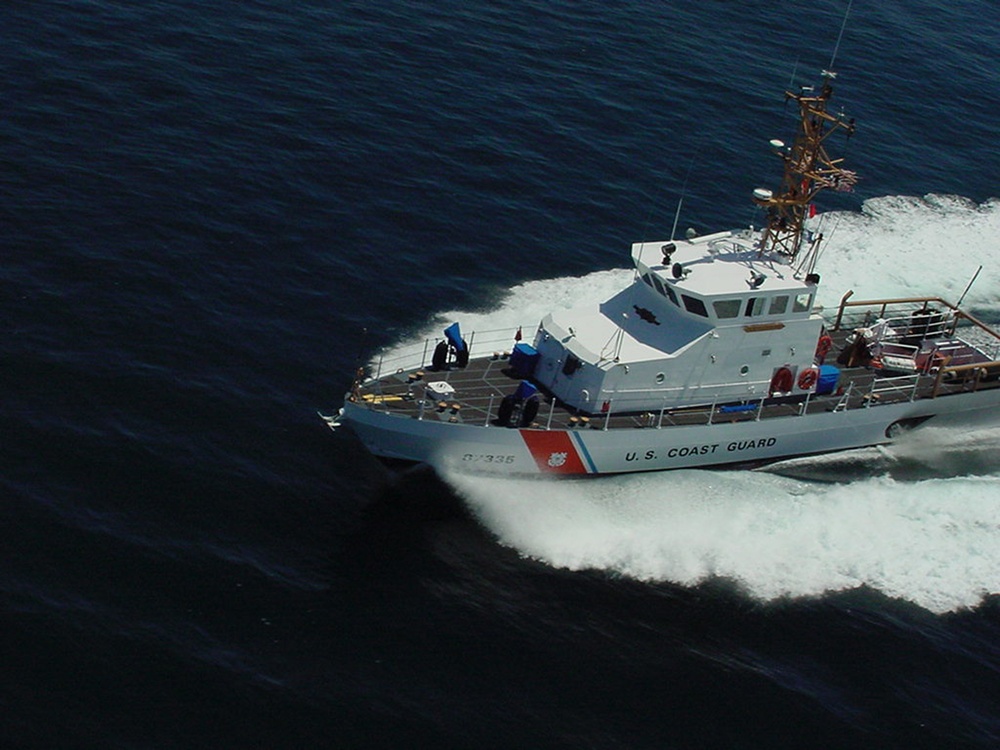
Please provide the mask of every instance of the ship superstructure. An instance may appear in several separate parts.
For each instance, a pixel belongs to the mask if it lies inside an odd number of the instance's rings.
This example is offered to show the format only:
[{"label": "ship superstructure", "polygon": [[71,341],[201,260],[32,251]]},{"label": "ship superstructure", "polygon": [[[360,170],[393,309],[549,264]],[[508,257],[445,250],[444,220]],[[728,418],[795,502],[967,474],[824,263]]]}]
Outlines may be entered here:
[{"label": "ship superstructure", "polygon": [[762,230],[732,231],[688,239],[633,244],[634,284],[598,306],[548,315],[541,323],[534,345],[540,356],[534,377],[563,403],[585,411],[617,409],[643,410],[760,399],[761,395],[790,395],[814,389],[819,379],[814,358],[824,334],[822,317],[813,310],[819,277],[812,268],[823,238],[804,229],[816,196],[825,189],[848,189],[857,179],[828,152],[830,137],[839,131],[854,134],[854,122],[828,113],[832,74],[828,72],[818,94],[811,87],[785,96],[799,107],[799,128],[792,147],[773,139],[770,144],[785,166],[780,190],[756,189],[752,199],[764,210],[765,224]]}]

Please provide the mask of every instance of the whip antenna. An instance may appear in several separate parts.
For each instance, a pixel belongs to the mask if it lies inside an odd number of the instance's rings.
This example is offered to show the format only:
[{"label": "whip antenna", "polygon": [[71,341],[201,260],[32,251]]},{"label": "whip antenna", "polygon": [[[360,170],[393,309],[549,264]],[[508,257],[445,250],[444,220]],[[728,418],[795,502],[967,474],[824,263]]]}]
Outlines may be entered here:
[{"label": "whip antenna", "polygon": [[696,158],[701,150],[697,150],[692,154],[685,177],[680,198],[679,199],[669,240],[673,241],[678,223],[683,202],[687,189],[689,180]]},{"label": "whip antenna", "polygon": [[853,0],[849,0],[847,8],[833,53],[828,70],[833,71],[834,69],[834,63],[838,52],[851,8]]},{"label": "whip antenna", "polygon": [[961,296],[956,304],[956,307],[960,307],[962,302],[981,272],[983,267],[981,264],[978,269],[970,281],[965,290]]}]

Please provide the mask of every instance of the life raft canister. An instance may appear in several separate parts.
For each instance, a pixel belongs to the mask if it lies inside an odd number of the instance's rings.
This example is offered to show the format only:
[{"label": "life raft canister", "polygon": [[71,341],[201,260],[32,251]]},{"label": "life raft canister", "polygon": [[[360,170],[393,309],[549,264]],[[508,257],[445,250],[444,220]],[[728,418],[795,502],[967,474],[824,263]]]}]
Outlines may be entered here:
[{"label": "life raft canister", "polygon": [[811,390],[818,380],[819,374],[819,369],[815,367],[811,367],[803,370],[799,375],[797,383],[799,388],[802,390]]},{"label": "life raft canister", "polygon": [[792,390],[793,382],[793,375],[791,370],[787,365],[779,368],[775,371],[770,384],[769,392],[772,396],[778,393],[787,393]]}]

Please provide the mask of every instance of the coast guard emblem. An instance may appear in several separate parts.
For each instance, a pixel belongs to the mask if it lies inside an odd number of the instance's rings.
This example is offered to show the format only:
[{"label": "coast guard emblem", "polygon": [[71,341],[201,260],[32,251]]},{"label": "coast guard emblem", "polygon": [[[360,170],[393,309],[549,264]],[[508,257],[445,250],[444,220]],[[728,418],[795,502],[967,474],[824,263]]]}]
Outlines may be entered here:
[{"label": "coast guard emblem", "polygon": [[520,434],[539,471],[545,474],[586,474],[596,471],[591,462],[589,466],[584,464],[581,455],[586,455],[586,449],[583,445],[583,435],[571,435],[565,430],[521,429]]}]

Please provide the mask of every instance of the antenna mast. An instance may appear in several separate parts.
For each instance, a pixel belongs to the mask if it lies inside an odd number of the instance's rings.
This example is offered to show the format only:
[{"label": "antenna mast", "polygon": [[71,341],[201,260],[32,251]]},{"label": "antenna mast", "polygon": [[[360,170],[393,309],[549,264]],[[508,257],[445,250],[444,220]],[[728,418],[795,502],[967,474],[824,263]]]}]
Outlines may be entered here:
[{"label": "antenna mast", "polygon": [[843,129],[850,135],[855,131],[854,119],[845,120],[842,115],[834,115],[828,112],[828,102],[832,95],[831,81],[837,74],[823,70],[824,82],[818,95],[812,87],[802,87],[798,93],[785,92],[786,101],[794,100],[799,106],[799,126],[794,143],[789,149],[780,141],[771,141],[775,152],[784,162],[784,175],[780,191],[776,193],[763,189],[754,190],[754,202],[766,211],[766,221],[760,245],[760,253],[776,252],[794,260],[802,248],[804,224],[816,195],[823,190],[851,191],[857,180],[857,174],[841,167],[842,158],[832,158],[827,152],[826,141],[835,131]]}]

